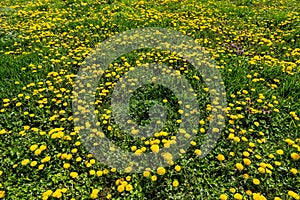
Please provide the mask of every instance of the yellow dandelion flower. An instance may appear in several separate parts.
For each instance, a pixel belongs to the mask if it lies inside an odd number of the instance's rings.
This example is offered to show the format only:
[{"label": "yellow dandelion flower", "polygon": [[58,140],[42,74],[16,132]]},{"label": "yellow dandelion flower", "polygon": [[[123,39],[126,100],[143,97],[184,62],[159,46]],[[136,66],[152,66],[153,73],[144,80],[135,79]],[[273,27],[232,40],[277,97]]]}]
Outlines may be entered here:
[{"label": "yellow dandelion flower", "polygon": [[144,171],[143,174],[144,177],[149,177],[150,176],[150,172],[148,171]]},{"label": "yellow dandelion flower", "polygon": [[37,161],[32,161],[30,164],[31,167],[33,167],[37,165]]},{"label": "yellow dandelion flower", "polygon": [[40,155],[42,151],[40,150],[42,149],[36,149],[34,152],[35,155]]},{"label": "yellow dandelion flower", "polygon": [[259,179],[254,178],[253,180],[253,184],[257,185],[261,184],[260,183]]},{"label": "yellow dandelion flower", "polygon": [[117,188],[117,191],[121,193],[122,192],[126,189],[125,188],[123,185],[119,185]]},{"label": "yellow dandelion flower", "polygon": [[36,144],[30,146],[30,151],[35,151],[38,147],[38,145]]},{"label": "yellow dandelion flower", "polygon": [[227,200],[228,198],[226,194],[221,194],[220,196],[220,200]]},{"label": "yellow dandelion flower", "polygon": [[236,191],[236,189],[235,188],[231,188],[228,190],[232,193],[235,193]]},{"label": "yellow dandelion flower", "polygon": [[96,175],[100,177],[101,176],[103,175],[103,172],[99,170],[99,171],[96,172]]},{"label": "yellow dandelion flower", "polygon": [[292,168],[291,167],[290,172],[294,174],[294,175],[298,173],[298,170],[296,168]]},{"label": "yellow dandelion flower", "polygon": [[133,188],[134,187],[130,184],[129,184],[127,185],[126,186],[126,191],[131,191]]},{"label": "yellow dandelion flower", "polygon": [[157,173],[160,175],[164,175],[166,172],[165,168],[163,167],[158,167],[157,169]]},{"label": "yellow dandelion flower", "polygon": [[158,176],[155,175],[151,176],[151,180],[154,181],[158,180],[157,179],[157,177]]},{"label": "yellow dandelion flower", "polygon": [[21,163],[21,165],[25,166],[26,165],[30,162],[29,159],[24,159]]},{"label": "yellow dandelion flower", "polygon": [[70,168],[70,164],[68,163],[64,163],[63,168],[66,169]]},{"label": "yellow dandelion flower", "polygon": [[291,158],[294,160],[299,160],[300,157],[298,153],[291,153]]},{"label": "yellow dandelion flower", "polygon": [[0,190],[0,198],[4,198],[5,196],[5,191],[4,190]]},{"label": "yellow dandelion flower", "polygon": [[178,165],[175,166],[175,171],[179,172],[181,169],[182,168]]},{"label": "yellow dandelion flower", "polygon": [[70,176],[74,179],[78,177],[78,173],[76,172],[72,172],[71,171]]},{"label": "yellow dandelion flower", "polygon": [[225,159],[224,155],[220,154],[218,154],[217,159],[220,161],[226,160]]},{"label": "yellow dandelion flower", "polygon": [[193,152],[197,155],[201,155],[202,153],[203,152],[199,149],[197,149]]},{"label": "yellow dandelion flower", "polygon": [[275,152],[279,155],[283,155],[284,153],[282,149],[280,149]]},{"label": "yellow dandelion flower", "polygon": [[96,199],[98,196],[99,190],[97,189],[93,189],[91,195],[90,196],[92,199]]},{"label": "yellow dandelion flower", "polygon": [[250,165],[251,164],[251,160],[247,158],[244,158],[243,161],[245,165]]},{"label": "yellow dandelion flower", "polygon": [[179,184],[178,180],[174,180],[172,184],[174,188],[175,187],[178,187],[179,185]]},{"label": "yellow dandelion flower", "polygon": [[235,195],[234,193],[234,199],[241,200],[243,199],[243,197],[240,193],[236,193]]},{"label": "yellow dandelion flower", "polygon": [[241,163],[237,163],[236,166],[237,169],[241,171],[245,168],[244,167]]}]

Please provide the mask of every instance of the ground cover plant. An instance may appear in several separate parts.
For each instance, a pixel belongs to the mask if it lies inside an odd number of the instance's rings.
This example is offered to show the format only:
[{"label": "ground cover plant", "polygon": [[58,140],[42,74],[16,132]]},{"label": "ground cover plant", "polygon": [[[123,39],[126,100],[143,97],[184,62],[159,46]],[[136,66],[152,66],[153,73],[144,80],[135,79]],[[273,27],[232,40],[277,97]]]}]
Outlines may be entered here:
[{"label": "ground cover plant", "polygon": [[[117,1],[101,0],[38,0],[34,1],[20,0],[1,0],[0,5],[0,191],[0,198],[7,199],[220,199],[300,199],[300,120],[300,82],[299,1],[236,0],[226,1],[166,0],[150,1],[123,0]],[[180,102],[170,90],[155,84],[148,84],[135,91],[130,101],[130,114],[135,122],[143,125],[149,123],[148,112],[154,100],[165,106],[167,117],[162,130],[147,138],[135,138],[123,133],[114,121],[110,101],[113,89],[123,75],[145,63],[157,62],[165,64],[185,77],[193,88],[201,109],[201,117],[196,132],[197,136],[190,144],[190,148],[177,160],[172,160],[172,154],[165,157],[169,165],[138,173],[129,173],[107,166],[100,162],[84,146],[78,128],[74,126],[74,118],[72,110],[73,88],[77,73],[86,57],[97,44],[112,36],[137,27],[160,27],[178,31],[192,38],[207,51],[216,64],[224,82],[227,102],[226,113],[226,124],[215,148],[206,156],[200,159],[202,139],[208,129],[213,107],[209,98],[209,90],[203,78],[187,61],[171,52],[148,49],[131,52],[116,59],[104,73],[97,88],[95,105],[97,117],[105,135],[123,149],[138,155],[149,152],[158,152],[162,149],[176,144],[176,134],[182,113]]]}]

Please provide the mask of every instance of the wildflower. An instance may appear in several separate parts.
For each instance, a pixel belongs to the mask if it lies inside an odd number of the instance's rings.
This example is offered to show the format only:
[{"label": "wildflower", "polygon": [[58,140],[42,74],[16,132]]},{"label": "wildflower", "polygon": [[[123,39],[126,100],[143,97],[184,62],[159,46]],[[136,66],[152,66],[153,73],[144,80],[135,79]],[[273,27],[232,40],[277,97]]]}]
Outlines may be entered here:
[{"label": "wildflower", "polygon": [[131,191],[133,188],[131,184],[127,184],[129,185],[126,185],[126,191]]},{"label": "wildflower", "polygon": [[274,162],[276,166],[280,166],[281,164],[281,162],[277,161]]},{"label": "wildflower", "polygon": [[66,169],[70,168],[70,164],[68,163],[64,163],[63,168]]},{"label": "wildflower", "polygon": [[41,170],[44,168],[44,164],[42,164],[38,166],[38,169]]},{"label": "wildflower", "polygon": [[164,167],[158,167],[157,169],[157,173],[160,175],[164,175],[166,171]]},{"label": "wildflower", "polygon": [[99,190],[97,189],[93,189],[91,195],[90,196],[92,199],[96,199],[98,196]]},{"label": "wildflower", "polygon": [[300,199],[300,196],[296,193],[292,191],[288,191],[288,195],[294,198],[294,199],[298,199],[296,200]]},{"label": "wildflower", "polygon": [[251,160],[247,158],[244,158],[243,161],[245,165],[250,165],[251,164]]},{"label": "wildflower", "polygon": [[80,146],[81,144],[82,143],[78,141],[76,142],[75,143],[76,146]]},{"label": "wildflower", "polygon": [[178,173],[181,169],[182,168],[178,165],[177,166],[176,164],[175,169]]},{"label": "wildflower", "polygon": [[48,197],[54,192],[52,190],[48,190],[43,193],[43,197]]},{"label": "wildflower", "polygon": [[298,173],[298,170],[294,168],[292,168],[291,167],[290,172],[294,174],[294,175]]},{"label": "wildflower", "polygon": [[0,191],[0,198],[4,198],[5,196],[5,191],[1,190]]},{"label": "wildflower", "polygon": [[241,163],[237,163],[236,166],[236,168],[240,171],[241,171],[245,168],[244,167]]},{"label": "wildflower", "polygon": [[282,155],[284,153],[282,149],[280,149],[275,152],[279,155]]},{"label": "wildflower", "polygon": [[276,157],[272,154],[268,154],[270,155],[268,157],[272,159]]},{"label": "wildflower", "polygon": [[123,185],[119,185],[117,188],[117,191],[121,193],[122,192],[123,192],[125,188],[124,187]]},{"label": "wildflower", "polygon": [[234,139],[233,140],[238,143],[239,141],[240,143],[240,138],[238,137],[234,137]]},{"label": "wildflower", "polygon": [[31,167],[33,167],[37,165],[37,161],[32,161],[30,164]]},{"label": "wildflower", "polygon": [[150,176],[150,172],[148,171],[144,171],[143,174],[144,177],[149,177]]},{"label": "wildflower", "polygon": [[293,145],[295,142],[294,141],[290,139],[287,139],[284,141],[290,145]]},{"label": "wildflower", "polygon": [[251,147],[255,147],[255,144],[252,142],[250,142],[249,145]]},{"label": "wildflower", "polygon": [[103,172],[101,171],[97,171],[96,174],[98,177],[102,176]]},{"label": "wildflower", "polygon": [[78,177],[78,173],[76,172],[72,172],[71,171],[70,176],[74,179]]},{"label": "wildflower", "polygon": [[249,175],[248,174],[244,174],[244,178],[247,179],[249,179]]},{"label": "wildflower", "polygon": [[136,146],[132,146],[131,149],[132,151],[136,151],[137,147]]},{"label": "wildflower", "polygon": [[228,198],[226,194],[221,194],[220,196],[220,200],[227,200]]},{"label": "wildflower", "polygon": [[247,190],[246,193],[247,195],[251,195],[252,193],[252,191],[251,190]]},{"label": "wildflower", "polygon": [[30,159],[25,159],[20,163],[24,166],[27,165],[30,161],[28,160]]},{"label": "wildflower", "polygon": [[248,157],[250,156],[249,152],[245,151],[243,152],[243,156]]},{"label": "wildflower", "polygon": [[42,151],[46,149],[48,147],[45,145],[41,145],[39,149]]},{"label": "wildflower", "polygon": [[77,153],[78,149],[76,148],[75,148],[71,150],[71,153],[75,153],[73,154]]},{"label": "wildflower", "polygon": [[174,180],[172,184],[174,187],[178,187],[179,183],[178,180]]},{"label": "wildflower", "polygon": [[151,178],[152,181],[156,181],[157,180],[157,176],[155,175],[154,174]]},{"label": "wildflower", "polygon": [[258,171],[261,173],[265,173],[266,170],[264,169],[266,168],[260,167],[259,166]]},{"label": "wildflower", "polygon": [[56,198],[61,198],[62,197],[62,193],[60,189],[57,189],[56,191],[52,193],[52,196]]},{"label": "wildflower", "polygon": [[231,188],[228,190],[232,193],[235,193],[236,191],[236,189],[235,188]]},{"label": "wildflower", "polygon": [[38,145],[36,144],[30,146],[30,151],[35,151],[38,147]]},{"label": "wildflower", "polygon": [[40,150],[42,149],[36,149],[34,152],[35,155],[40,155],[42,151]]},{"label": "wildflower", "polygon": [[291,156],[292,159],[295,160],[299,160],[300,157],[298,153],[292,153]]},{"label": "wildflower", "polygon": [[89,173],[91,175],[95,175],[96,171],[95,173],[95,170],[90,170]]},{"label": "wildflower", "polygon": [[266,200],[266,198],[262,195],[259,193],[253,193],[253,199],[256,200]]},{"label": "wildflower", "polygon": [[134,154],[137,155],[141,155],[143,153],[142,150],[138,149],[137,149]]},{"label": "wildflower", "polygon": [[218,154],[217,159],[220,161],[226,160],[225,159],[224,155],[220,154]]},{"label": "wildflower", "polygon": [[200,128],[200,132],[203,133],[205,133],[205,129],[204,128]]},{"label": "wildflower", "polygon": [[193,152],[197,155],[201,155],[202,153],[203,152],[199,149],[197,149]]},{"label": "wildflower", "polygon": [[82,160],[82,158],[81,157],[77,157],[76,160],[76,162],[81,162]]},{"label": "wildflower", "polygon": [[234,193],[234,199],[241,200],[243,199],[243,197],[240,193],[236,193],[235,195]]},{"label": "wildflower", "polygon": [[259,185],[260,183],[259,179],[254,178],[253,181],[253,182],[255,185]]}]

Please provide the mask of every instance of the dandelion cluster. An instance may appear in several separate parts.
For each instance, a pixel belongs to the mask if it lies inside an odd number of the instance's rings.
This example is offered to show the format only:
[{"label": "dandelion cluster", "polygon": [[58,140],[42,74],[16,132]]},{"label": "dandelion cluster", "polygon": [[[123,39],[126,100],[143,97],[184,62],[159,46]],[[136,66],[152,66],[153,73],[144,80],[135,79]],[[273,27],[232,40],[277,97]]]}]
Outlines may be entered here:
[{"label": "dandelion cluster", "polygon": [[[172,196],[183,199],[241,199],[300,199],[300,120],[300,91],[299,4],[298,0],[276,1],[255,0],[251,1],[228,1],[164,0],[154,1],[68,0],[64,1],[40,0],[30,2],[2,0],[0,4],[0,139],[0,199],[26,199],[30,196],[39,199],[166,199]],[[107,137],[123,150],[142,158],[146,153],[151,153],[165,164],[154,169],[148,168],[137,174],[131,173],[135,167],[129,162],[124,171],[102,164],[83,144],[81,129],[73,124],[81,120],[72,112],[73,88],[76,82],[76,74],[86,58],[97,44],[112,36],[137,27],[162,27],[177,31],[192,38],[205,49],[215,63],[222,76],[227,98],[226,116],[216,116],[227,123],[222,131],[216,147],[203,158],[198,158],[207,152],[200,147],[213,119],[212,113],[218,109],[219,99],[210,100],[210,94],[224,95],[206,85],[210,82],[217,82],[218,76],[204,77],[185,59],[170,51],[151,49],[141,49],[121,56],[112,62],[105,71],[97,71],[101,76],[96,89],[94,105],[97,118],[96,126],[101,126],[102,132],[92,128],[88,135],[89,140]],[[184,88],[196,98],[200,109],[198,126],[189,131],[179,128],[182,123],[181,116],[192,116],[196,111],[180,100],[167,88],[157,84],[158,78],[152,77],[152,83],[131,92],[129,113],[132,118],[125,123],[144,125],[150,124],[148,115],[154,100],[163,106],[167,120],[155,120],[155,126],[162,128],[150,137],[144,137],[140,131],[134,127],[126,133],[117,125],[110,105],[113,90],[126,75],[146,65],[148,63],[165,64],[168,68],[161,68],[163,75],[184,76],[193,88]],[[178,148],[178,158],[167,150],[180,145],[179,137],[187,138],[189,149]],[[139,81],[128,78],[128,82],[121,87],[134,86]],[[219,127],[211,127],[212,133],[220,133]],[[91,128],[93,124],[85,123],[85,127]],[[99,143],[90,143],[96,148]],[[81,112],[89,112],[82,107]]]}]

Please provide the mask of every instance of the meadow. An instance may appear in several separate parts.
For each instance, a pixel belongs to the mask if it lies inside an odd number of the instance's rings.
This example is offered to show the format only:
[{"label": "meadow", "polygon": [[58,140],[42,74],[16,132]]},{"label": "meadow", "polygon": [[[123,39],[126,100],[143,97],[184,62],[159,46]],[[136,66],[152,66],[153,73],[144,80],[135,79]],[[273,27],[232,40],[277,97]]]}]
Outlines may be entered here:
[{"label": "meadow", "polygon": [[[182,0],[150,0],[146,1],[130,0],[1,0],[0,5],[0,190],[0,199],[151,199],[220,199],[287,200],[300,199],[300,14],[299,0]],[[168,88],[155,84],[148,84],[134,91],[129,103],[131,119],[140,125],[149,124],[149,110],[155,101],[164,106],[167,117],[161,130],[148,137],[133,137],[123,132],[116,122],[110,104],[113,90],[122,76],[146,63],[156,62],[165,64],[189,81],[201,110],[199,122],[187,150],[181,150],[179,158],[174,160],[170,154],[163,156],[167,164],[154,169],[147,169],[140,173],[132,173],[129,167],[124,171],[106,165],[98,159],[86,147],[79,128],[74,125],[76,118],[73,111],[74,89],[77,74],[87,57],[96,45],[117,34],[134,28],[158,27],[177,31],[189,37],[206,50],[214,62],[222,78],[226,92],[226,110],[225,126],[221,131],[215,147],[204,157],[200,157],[206,149],[200,149],[204,137],[209,129],[215,107],[210,100],[210,91],[204,79],[187,60],[168,51],[153,49],[136,50],[114,60],[100,78],[96,92],[95,113],[103,133],[96,133],[96,137],[103,134],[121,148],[138,156],[151,152],[155,155],[175,144],[183,112],[180,108],[181,102]],[[133,136],[140,133],[132,131]]]}]

